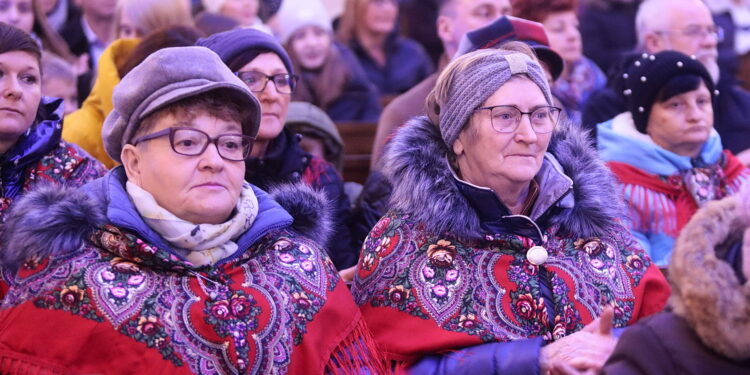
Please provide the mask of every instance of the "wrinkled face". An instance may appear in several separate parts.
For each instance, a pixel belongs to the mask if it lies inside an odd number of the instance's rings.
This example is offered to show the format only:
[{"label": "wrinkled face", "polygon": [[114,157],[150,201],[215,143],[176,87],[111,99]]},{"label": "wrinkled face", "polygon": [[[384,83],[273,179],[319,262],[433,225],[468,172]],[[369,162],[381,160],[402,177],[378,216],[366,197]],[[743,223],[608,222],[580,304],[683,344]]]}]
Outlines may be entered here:
[{"label": "wrinkled face", "polygon": [[[499,133],[493,129],[490,111],[481,110],[475,112],[459,135],[453,147],[462,177],[472,184],[488,187],[495,186],[512,186],[530,182],[539,170],[551,138],[552,133],[538,134],[532,129],[529,117],[523,114],[519,127],[512,133]],[[515,106],[523,112],[530,112],[540,107],[548,105],[540,88],[528,78],[516,76],[508,81],[483,103],[480,107],[503,105]],[[499,191],[500,196],[504,192]]]},{"label": "wrinkled face", "polygon": [[573,63],[579,61],[582,56],[582,45],[578,19],[574,11],[567,11],[565,12],[558,12],[549,14],[542,23],[547,33],[549,40],[551,49],[558,53],[567,64]]},{"label": "wrinkled face", "polygon": [[129,16],[127,12],[123,11],[120,15],[120,23],[118,33],[118,38],[137,38],[143,36],[142,30],[140,30]]},{"label": "wrinkled face", "polygon": [[0,21],[16,27],[28,33],[32,32],[34,20],[33,8],[33,4],[31,0],[0,0]]},{"label": "wrinkled face", "polygon": [[42,91],[42,95],[60,98],[64,100],[64,114],[67,115],[78,109],[78,99],[76,82],[67,80],[62,78],[45,78],[43,84]]},{"label": "wrinkled face", "polygon": [[664,102],[654,104],[650,113],[646,130],[654,142],[665,149],[684,156],[697,156],[695,155],[684,155],[683,150],[700,149],[708,138],[713,127],[713,113],[710,92],[702,81],[698,89],[675,96]]},{"label": "wrinkled face", "polygon": [[711,31],[716,29],[710,11],[703,3],[694,1],[686,1],[678,7],[669,8],[666,30],[656,30],[659,43],[648,52],[657,53],[666,50],[674,50],[689,55],[695,55],[705,66],[716,82],[719,71],[717,59],[718,55],[717,47],[718,41],[717,35]]},{"label": "wrinkled face", "polygon": [[[229,161],[220,156],[215,145],[210,143],[202,154],[195,156],[187,156],[174,153],[168,135],[139,143],[137,146],[127,145],[123,148],[122,158],[129,180],[152,194],[159,205],[179,218],[195,224],[207,223],[212,224],[222,223],[227,220],[238,203],[244,178],[245,166],[244,161]],[[222,134],[243,133],[239,123],[219,119],[208,114],[204,111],[198,111],[194,118],[178,119],[170,114],[160,117],[148,135],[173,126],[190,127],[206,132],[212,139]]]},{"label": "wrinkled face", "polygon": [[325,62],[330,52],[332,41],[331,34],[327,31],[317,26],[307,26],[300,29],[290,38],[291,48],[299,60],[298,62],[304,69],[313,70],[320,68]]},{"label": "wrinkled face", "polygon": [[389,34],[395,27],[398,14],[398,7],[395,0],[369,0],[365,8],[364,15],[364,19],[358,20],[361,22],[364,29],[373,34]]},{"label": "wrinkled face", "polygon": [[458,46],[463,35],[468,32],[485,26],[501,16],[510,15],[511,11],[511,7],[510,0],[452,0],[444,9],[438,20],[438,34],[444,44],[448,46],[453,53]]},{"label": "wrinkled face", "polygon": [[[269,141],[277,137],[283,129],[287,114],[289,103],[291,99],[291,94],[287,94],[279,93],[273,82],[267,82],[263,91],[253,93],[260,102],[262,113],[260,128],[256,139],[260,141]],[[289,73],[283,63],[279,56],[274,53],[269,52],[261,54],[239,70],[240,72],[247,71],[256,71],[269,76],[277,74],[285,74]]]},{"label": "wrinkled face", "polygon": [[220,10],[220,14],[227,16],[239,22],[240,26],[246,27],[251,26],[255,23],[257,17],[259,5],[257,0],[226,0]]},{"label": "wrinkled face", "polygon": [[[41,78],[38,60],[31,54],[20,51],[14,51],[0,54],[0,112],[0,142],[13,144],[33,123],[40,103],[41,95]],[[1,151],[5,153],[6,149]]]}]

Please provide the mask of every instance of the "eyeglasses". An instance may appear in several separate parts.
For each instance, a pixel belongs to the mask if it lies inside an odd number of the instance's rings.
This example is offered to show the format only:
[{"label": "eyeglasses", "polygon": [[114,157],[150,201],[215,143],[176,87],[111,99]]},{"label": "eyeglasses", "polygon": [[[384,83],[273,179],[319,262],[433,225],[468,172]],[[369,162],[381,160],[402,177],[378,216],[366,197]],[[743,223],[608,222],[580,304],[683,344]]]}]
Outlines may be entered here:
[{"label": "eyeglasses", "polygon": [[222,134],[215,138],[211,138],[208,134],[200,130],[186,127],[171,127],[139,138],[132,142],[133,146],[141,142],[169,135],[170,144],[174,152],[181,155],[192,156],[196,156],[204,153],[209,144],[213,143],[216,147],[219,154],[224,159],[232,161],[242,161],[246,159],[251,152],[254,139],[254,137],[238,134]]},{"label": "eyeglasses", "polygon": [[235,73],[247,86],[252,92],[260,92],[264,91],[268,82],[272,81],[279,93],[288,94],[292,94],[297,84],[298,77],[294,75],[285,73],[272,75],[266,75],[260,72],[254,71],[244,71]]},{"label": "eyeglasses", "polygon": [[[679,34],[685,37],[692,39],[697,39],[704,40],[708,36],[716,38],[717,42],[722,42],[725,35],[722,27],[713,25],[707,26],[695,25],[691,25],[679,31]],[[657,34],[669,34],[673,32],[667,31],[656,31]]]},{"label": "eyeglasses", "polygon": [[511,133],[515,131],[520,124],[523,115],[528,115],[533,130],[539,134],[548,133],[554,130],[558,122],[561,109],[553,106],[545,106],[539,107],[530,112],[524,112],[514,106],[506,105],[497,105],[499,106],[481,107],[474,111],[485,110],[490,111],[491,124],[494,130],[500,133]]}]

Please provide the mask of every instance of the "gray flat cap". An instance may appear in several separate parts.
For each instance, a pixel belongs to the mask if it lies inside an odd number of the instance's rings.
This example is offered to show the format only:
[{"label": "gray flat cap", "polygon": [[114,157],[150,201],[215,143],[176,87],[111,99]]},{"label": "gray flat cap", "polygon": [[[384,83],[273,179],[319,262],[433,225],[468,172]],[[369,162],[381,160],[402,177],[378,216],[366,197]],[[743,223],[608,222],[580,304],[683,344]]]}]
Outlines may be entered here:
[{"label": "gray flat cap", "polygon": [[113,110],[105,120],[102,131],[103,142],[108,156],[120,163],[120,154],[124,145],[130,143],[142,121],[145,117],[168,105],[189,97],[216,90],[230,90],[241,106],[250,108],[249,115],[242,123],[244,135],[256,136],[259,128],[261,112],[259,103],[246,86],[235,74],[231,72],[215,53],[204,47],[176,47],[162,49],[153,53],[126,75],[115,88],[113,94]]}]

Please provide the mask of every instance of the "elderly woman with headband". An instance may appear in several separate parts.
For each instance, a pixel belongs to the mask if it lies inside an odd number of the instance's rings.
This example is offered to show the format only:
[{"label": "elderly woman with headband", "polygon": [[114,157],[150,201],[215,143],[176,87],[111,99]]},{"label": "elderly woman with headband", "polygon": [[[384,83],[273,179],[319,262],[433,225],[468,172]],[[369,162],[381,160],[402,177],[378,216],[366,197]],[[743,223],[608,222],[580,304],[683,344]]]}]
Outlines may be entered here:
[{"label": "elderly woman with headband", "polygon": [[457,58],[444,69],[427,101],[428,117],[416,118],[399,130],[384,156],[385,173],[393,184],[390,210],[371,231],[363,247],[352,291],[379,346],[391,360],[415,373],[538,373],[561,361],[583,369],[599,369],[616,343],[610,328],[626,326],[663,308],[670,290],[663,276],[619,221],[621,203],[611,197],[616,182],[578,128],[558,121],[561,109],[554,107],[545,75],[528,47],[514,43],[504,49],[476,51]]}]

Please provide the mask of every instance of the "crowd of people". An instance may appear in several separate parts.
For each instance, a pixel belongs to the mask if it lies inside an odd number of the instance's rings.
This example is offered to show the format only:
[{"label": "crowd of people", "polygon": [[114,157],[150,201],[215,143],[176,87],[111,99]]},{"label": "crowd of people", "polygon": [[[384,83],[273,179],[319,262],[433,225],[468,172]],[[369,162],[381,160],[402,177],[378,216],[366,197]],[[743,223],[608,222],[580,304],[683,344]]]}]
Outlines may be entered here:
[{"label": "crowd of people", "polygon": [[[750,33],[750,0],[0,0],[0,374],[393,374],[750,374],[750,93]],[[367,181],[350,182],[342,172],[345,140],[338,126],[376,126]]]}]

